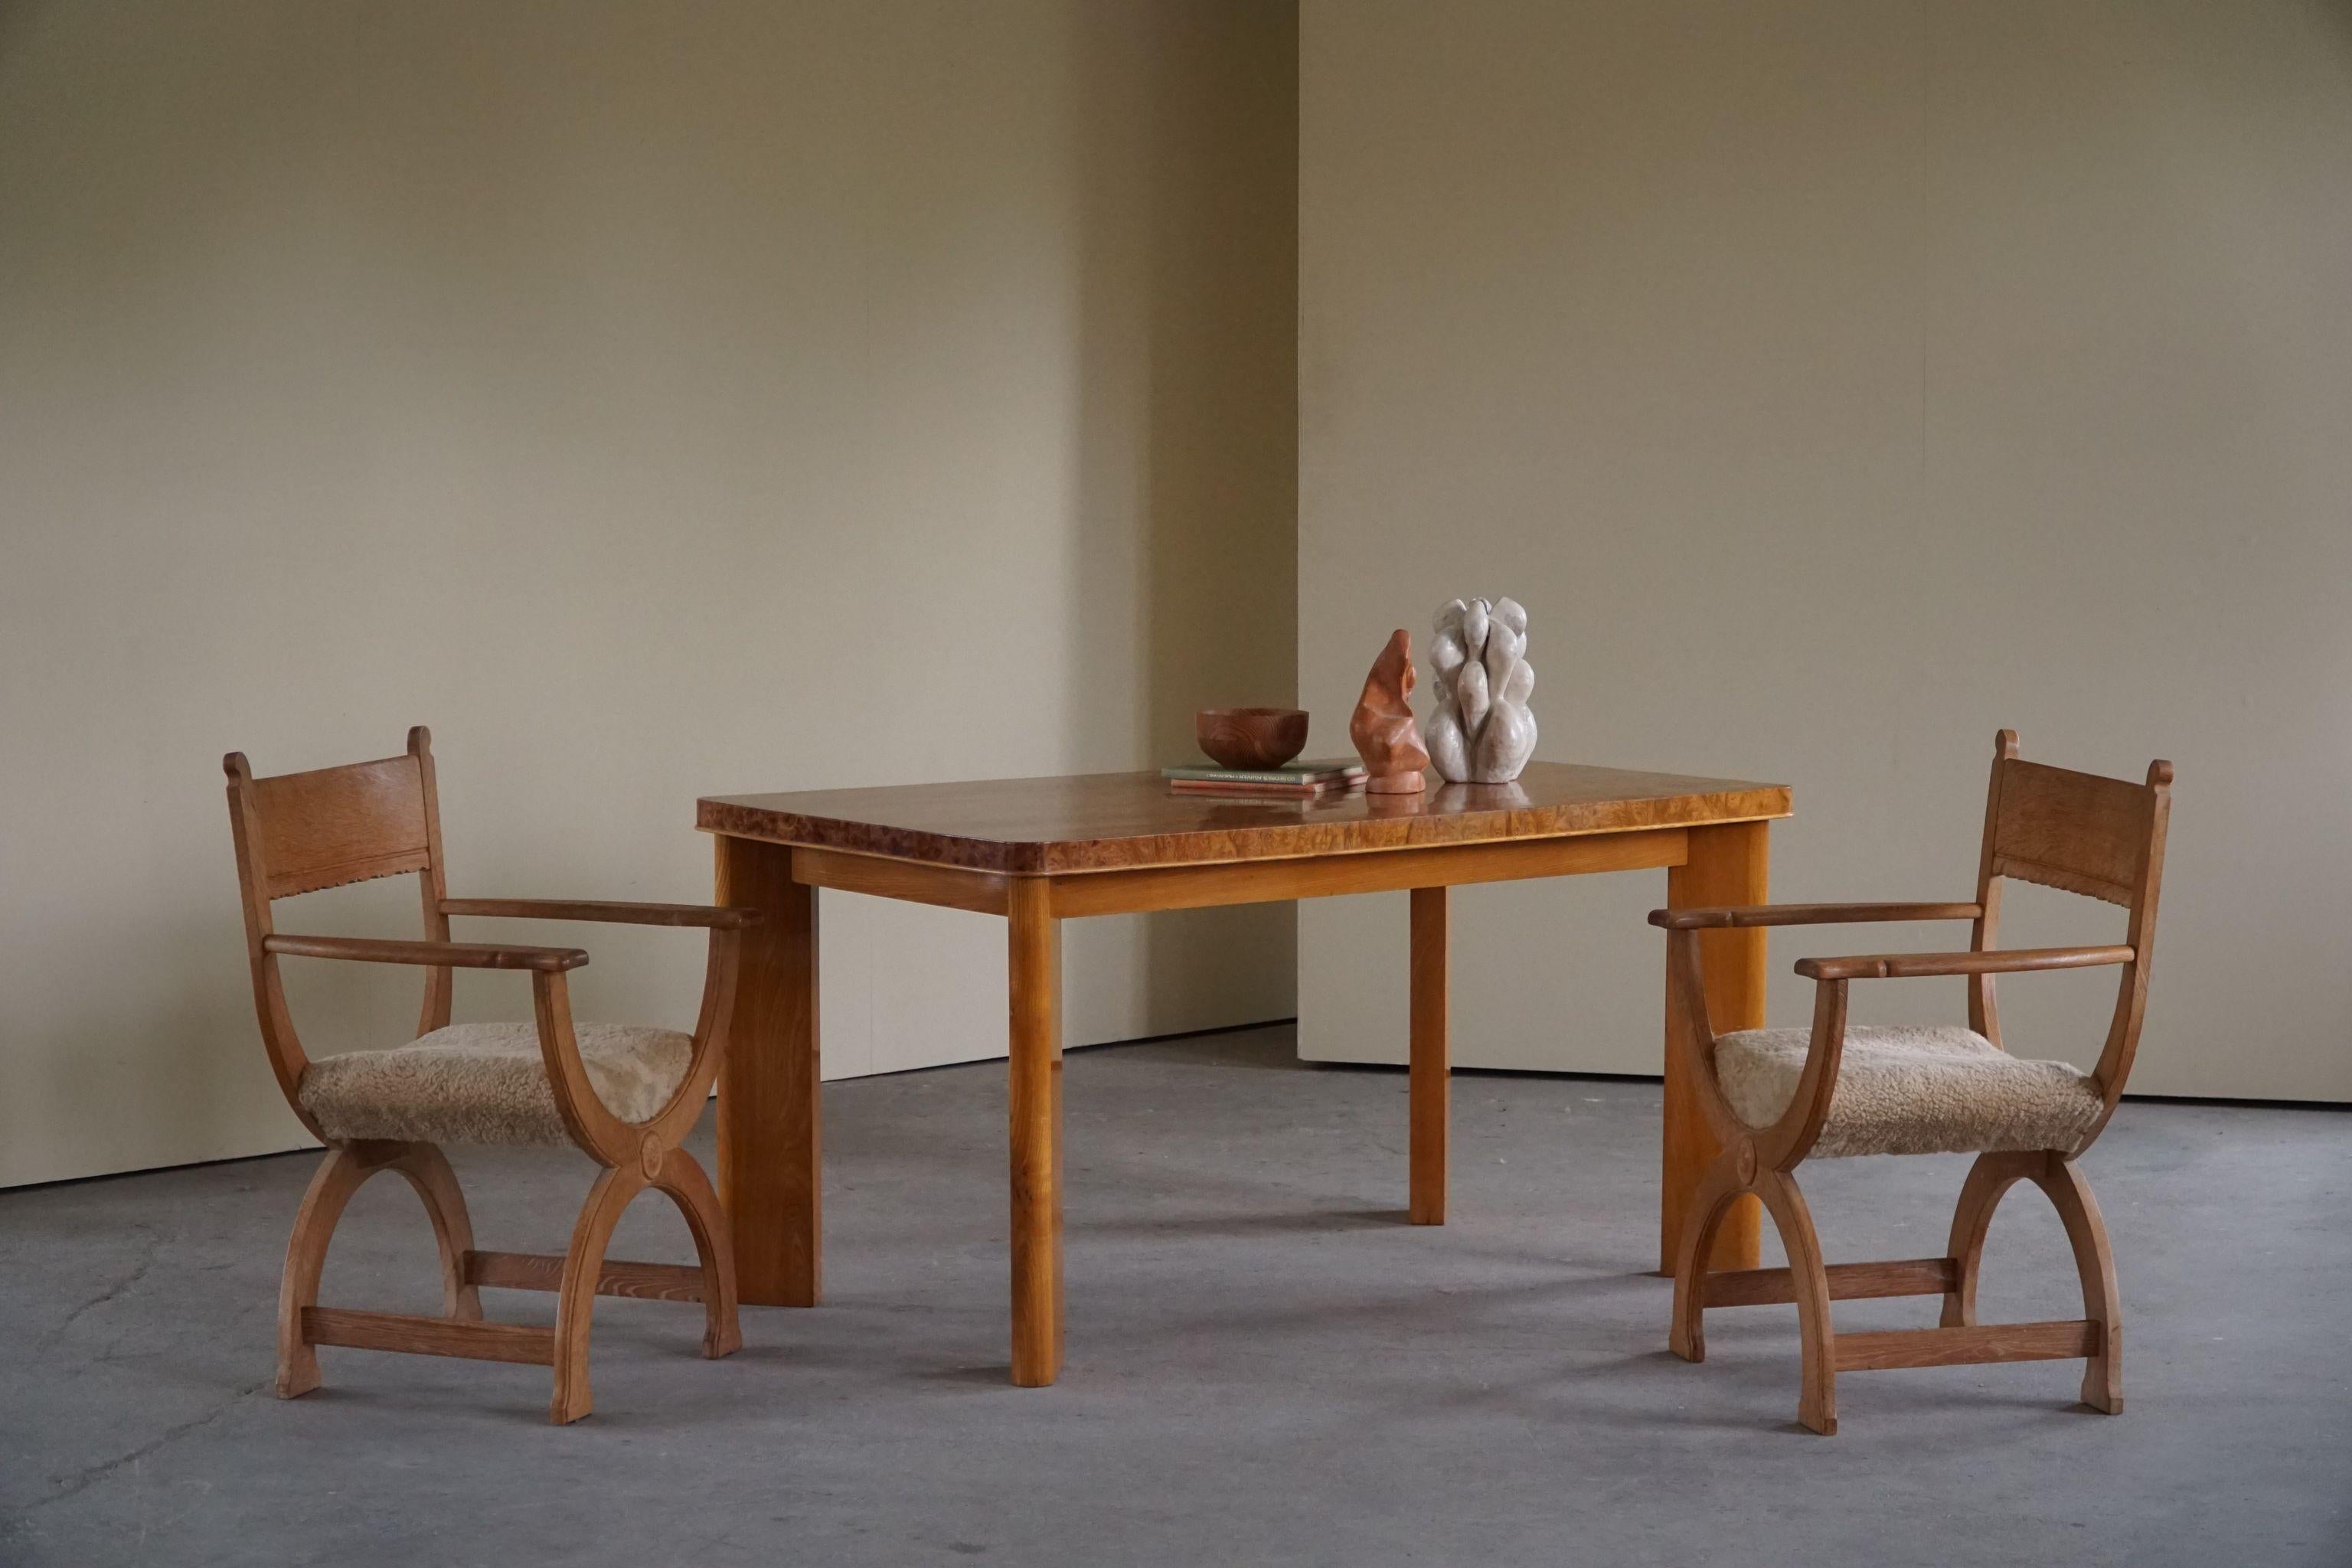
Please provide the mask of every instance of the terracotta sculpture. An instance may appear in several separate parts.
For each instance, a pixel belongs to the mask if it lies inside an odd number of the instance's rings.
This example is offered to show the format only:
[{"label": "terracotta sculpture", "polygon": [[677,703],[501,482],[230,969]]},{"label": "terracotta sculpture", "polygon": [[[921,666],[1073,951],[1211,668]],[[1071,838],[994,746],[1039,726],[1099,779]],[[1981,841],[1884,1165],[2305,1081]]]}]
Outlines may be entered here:
[{"label": "terracotta sculpture", "polygon": [[1454,599],[1437,612],[1432,650],[1437,704],[1429,723],[1428,744],[1439,774],[1451,783],[1499,784],[1516,780],[1537,746],[1537,726],[1528,704],[1535,675],[1525,656],[1528,614],[1517,602],[1507,597],[1496,601]]},{"label": "terracotta sculpture", "polygon": [[1365,788],[1369,795],[1392,795],[1420,792],[1424,786],[1423,771],[1431,760],[1418,735],[1409,700],[1416,681],[1408,630],[1397,629],[1371,668],[1349,724],[1349,735],[1370,774]]}]

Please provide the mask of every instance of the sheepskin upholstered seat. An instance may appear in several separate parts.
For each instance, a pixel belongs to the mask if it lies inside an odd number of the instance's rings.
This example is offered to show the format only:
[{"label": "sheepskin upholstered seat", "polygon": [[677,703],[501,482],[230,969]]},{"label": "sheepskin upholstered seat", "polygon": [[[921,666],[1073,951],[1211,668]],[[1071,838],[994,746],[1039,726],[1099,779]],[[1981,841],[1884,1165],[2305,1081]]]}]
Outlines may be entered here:
[{"label": "sheepskin upholstered seat", "polygon": [[[1960,1027],[1849,1026],[1828,1116],[1811,1155],[1830,1157],[1887,1153],[1978,1152],[2050,1150],[2076,1152],[2100,1120],[2104,1101],[2093,1079],[2064,1063],[2018,1059],[1973,1031]],[[1716,1043],[1716,1066],[1724,1096],[1742,1121],[1759,1129],[1776,1122],[1794,1097],[1810,1047],[1809,1028],[1775,1028],[1728,1033]]]},{"label": "sheepskin upholstered seat", "polygon": [[[362,1050],[311,1060],[299,1083],[299,1100],[328,1138],[493,1144],[573,1145],[557,1109],[534,1023],[453,1024],[390,1049]],[[604,1104],[624,1121],[641,1122],[659,1111],[684,1080],[691,1057],[692,1038],[685,1033],[645,1026],[577,1023],[573,1028],[588,1079]]]}]

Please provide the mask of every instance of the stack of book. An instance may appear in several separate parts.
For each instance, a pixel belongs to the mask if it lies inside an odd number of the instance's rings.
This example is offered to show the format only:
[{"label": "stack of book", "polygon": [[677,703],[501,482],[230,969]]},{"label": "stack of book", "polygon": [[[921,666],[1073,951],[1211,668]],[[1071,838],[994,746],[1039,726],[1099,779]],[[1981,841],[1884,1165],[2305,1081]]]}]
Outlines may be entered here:
[{"label": "stack of book", "polygon": [[1318,762],[1296,762],[1271,770],[1236,770],[1211,764],[1172,766],[1162,769],[1171,793],[1215,796],[1310,800],[1339,795],[1363,785],[1367,776],[1365,767],[1353,759]]}]

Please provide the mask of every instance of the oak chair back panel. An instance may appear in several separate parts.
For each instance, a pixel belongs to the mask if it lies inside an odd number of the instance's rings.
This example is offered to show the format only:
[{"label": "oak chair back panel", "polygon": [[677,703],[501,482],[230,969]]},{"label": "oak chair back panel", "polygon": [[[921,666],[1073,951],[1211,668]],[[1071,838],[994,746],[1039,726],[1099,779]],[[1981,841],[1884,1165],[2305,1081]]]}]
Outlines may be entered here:
[{"label": "oak chair back panel", "polygon": [[[2014,878],[2118,905],[2129,912],[2126,942],[2135,955],[2121,970],[2118,997],[2105,1044],[2095,1070],[2111,1116],[2136,1054],[2145,1005],[2168,835],[2172,764],[2161,760],[2152,763],[2142,784],[2021,760],[2016,731],[2003,729],[1997,734],[1978,886],[1980,914],[1975,923],[1970,947],[1980,952],[1998,948],[2003,878]],[[1989,973],[1967,977],[1969,1026],[2002,1047],[1994,976]]]},{"label": "oak chair back panel", "polygon": [[2010,757],[2003,759],[1996,780],[1997,804],[1990,825],[1990,869],[1992,875],[2011,877],[2133,908],[2149,846],[2151,788],[2129,781],[2080,773]]},{"label": "oak chair back panel", "polygon": [[[307,1062],[290,1023],[276,958],[260,946],[275,927],[270,906],[277,900],[344,884],[413,872],[417,876],[424,938],[446,942],[449,936],[435,773],[428,730],[420,725],[410,730],[406,752],[387,759],[256,779],[243,753],[231,753],[225,761],[252,970],[266,1047],[291,1101]],[[426,967],[417,1032],[421,1036],[449,1024],[454,986],[449,968]]]},{"label": "oak chair back panel", "polygon": [[406,754],[376,761],[251,781],[253,816],[267,895],[273,900],[364,879],[427,870],[433,863],[432,826],[425,776],[417,755]]}]

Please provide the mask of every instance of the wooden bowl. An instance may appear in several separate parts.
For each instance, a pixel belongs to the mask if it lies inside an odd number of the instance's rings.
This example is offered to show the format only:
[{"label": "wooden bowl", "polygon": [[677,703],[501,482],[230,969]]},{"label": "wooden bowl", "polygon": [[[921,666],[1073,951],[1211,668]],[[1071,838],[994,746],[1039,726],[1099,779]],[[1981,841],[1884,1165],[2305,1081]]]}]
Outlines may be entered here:
[{"label": "wooden bowl", "polygon": [[1296,758],[1306,747],[1309,715],[1301,710],[1271,708],[1234,708],[1203,710],[1196,715],[1196,737],[1201,749],[1220,765],[1230,769],[1259,771],[1277,768]]}]

